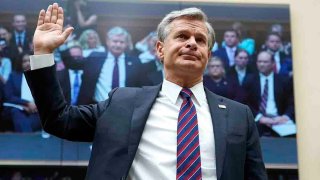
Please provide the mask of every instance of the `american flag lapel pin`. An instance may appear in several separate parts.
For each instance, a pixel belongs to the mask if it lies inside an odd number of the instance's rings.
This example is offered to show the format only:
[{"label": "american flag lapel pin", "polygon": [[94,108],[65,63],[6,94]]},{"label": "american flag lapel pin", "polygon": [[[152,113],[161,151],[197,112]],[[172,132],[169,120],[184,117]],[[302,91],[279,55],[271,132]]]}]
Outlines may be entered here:
[{"label": "american flag lapel pin", "polygon": [[226,105],[220,104],[217,106],[222,109],[226,109]]}]

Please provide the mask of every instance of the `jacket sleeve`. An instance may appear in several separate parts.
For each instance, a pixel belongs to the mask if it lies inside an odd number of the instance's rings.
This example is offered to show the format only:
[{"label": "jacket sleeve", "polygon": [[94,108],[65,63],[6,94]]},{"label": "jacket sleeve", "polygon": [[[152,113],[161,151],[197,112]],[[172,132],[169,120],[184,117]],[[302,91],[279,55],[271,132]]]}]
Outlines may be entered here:
[{"label": "jacket sleeve", "polygon": [[243,179],[252,180],[267,180],[267,176],[265,168],[262,157],[261,149],[260,145],[259,136],[256,125],[254,122],[253,116],[249,108],[250,107],[246,107],[247,115],[247,120],[249,125],[248,128],[247,138],[246,149],[245,173],[245,178]]},{"label": "jacket sleeve", "polygon": [[[103,101],[97,104],[84,105],[80,106],[72,106],[67,103],[64,97],[55,72],[55,66],[48,67],[39,69],[26,72],[25,73],[28,84],[30,88],[39,112],[43,128],[48,132],[58,137],[73,141],[87,141],[89,142],[93,140],[94,134],[96,127],[96,122],[99,117],[102,113],[108,106],[111,100],[112,94],[109,99],[110,100]],[[109,93],[109,95],[114,93],[116,89]]]}]

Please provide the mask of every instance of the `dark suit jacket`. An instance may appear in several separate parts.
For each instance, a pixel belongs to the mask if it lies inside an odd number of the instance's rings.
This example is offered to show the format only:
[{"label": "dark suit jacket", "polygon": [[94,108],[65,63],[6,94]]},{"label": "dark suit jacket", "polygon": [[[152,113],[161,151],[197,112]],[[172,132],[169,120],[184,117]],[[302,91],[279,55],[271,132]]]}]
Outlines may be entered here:
[{"label": "dark suit jacket", "polygon": [[[57,79],[54,75],[55,71],[54,67],[49,67],[31,71],[26,73],[27,79],[39,110],[41,119],[45,130],[59,137],[75,141],[93,141],[93,147],[86,178],[88,179],[101,180],[126,179],[136,153],[142,133],[151,109],[161,89],[161,85],[138,88],[117,88],[109,93],[109,99],[94,105],[78,106],[69,106],[64,99],[60,90]],[[217,173],[218,180],[267,179],[264,166],[261,155],[258,133],[251,113],[248,107],[214,94],[205,89],[209,105],[214,129],[216,161]],[[219,108],[219,104],[225,105],[227,109]]]},{"label": "dark suit jacket", "polygon": [[157,85],[161,83],[162,83],[164,77],[163,76],[162,71],[158,71],[157,68],[156,61],[158,60],[156,60],[143,64],[146,73],[145,80],[145,84],[143,85]]},{"label": "dark suit jacket", "polygon": [[[293,121],[294,119],[294,113],[293,92],[292,85],[287,77],[275,74],[274,75],[274,91],[275,101],[278,112],[279,115],[283,115],[285,114],[289,116]],[[260,78],[259,74],[256,74],[250,78],[247,83],[245,88],[248,93],[247,102],[252,111],[255,117],[259,112],[259,108],[261,100],[261,93]]]},{"label": "dark suit jacket", "polygon": [[224,66],[227,70],[230,66],[230,61],[227,54],[226,49],[227,48],[224,47],[220,48],[213,53],[213,56],[216,56],[222,59],[224,64]]},{"label": "dark suit jacket", "polygon": [[[84,63],[82,69],[83,67],[84,72],[82,76],[82,84],[80,90],[79,96],[80,98],[78,103],[81,104],[85,104],[94,103],[94,102],[93,98],[97,82],[102,69],[104,63],[107,57],[107,53],[95,52],[93,52]],[[145,84],[143,83],[143,78],[142,78],[144,74],[140,62],[138,58],[132,57],[126,55],[125,57],[126,69],[126,82],[125,86],[128,87],[140,87]]]}]

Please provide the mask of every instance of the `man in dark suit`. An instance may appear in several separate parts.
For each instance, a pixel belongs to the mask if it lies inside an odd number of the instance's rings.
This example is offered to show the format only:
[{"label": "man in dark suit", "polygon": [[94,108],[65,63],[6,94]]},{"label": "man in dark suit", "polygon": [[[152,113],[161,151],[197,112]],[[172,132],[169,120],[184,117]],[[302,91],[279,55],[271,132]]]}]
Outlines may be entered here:
[{"label": "man in dark suit", "polygon": [[[267,179],[260,149],[258,133],[249,108],[243,105],[214,94],[205,89],[202,82],[202,76],[210,55],[210,50],[214,41],[214,32],[205,15],[202,11],[196,8],[191,8],[172,12],[165,17],[158,26],[157,54],[163,62],[166,75],[162,85],[139,88],[116,88],[109,93],[109,99],[95,104],[83,106],[71,106],[66,103],[59,89],[54,72],[52,53],[54,49],[64,41],[74,28],[68,28],[62,32],[63,16],[63,9],[54,3],[47,11],[41,10],[34,39],[35,56],[31,57],[32,70],[27,73],[28,79],[46,130],[60,137],[71,140],[84,141],[93,141],[92,155],[90,160],[86,179],[216,179],[220,180],[247,179]],[[40,65],[36,62],[48,63]]]},{"label": "man in dark suit", "polygon": [[294,113],[293,98],[292,85],[287,77],[276,74],[273,70],[274,64],[275,63],[272,54],[266,51],[263,51],[258,54],[257,59],[257,69],[259,70],[259,74],[256,74],[249,79],[247,84],[245,88],[248,94],[247,102],[251,109],[255,117],[256,122],[257,122],[260,135],[269,136],[278,136],[271,129],[272,125],[283,124],[290,120],[294,120]]},{"label": "man in dark suit", "polygon": [[213,53],[214,55],[222,59],[226,70],[227,69],[235,64],[235,58],[234,60],[235,54],[236,50],[237,52],[237,48],[239,41],[239,36],[235,30],[231,29],[227,30],[226,30],[224,34],[225,47],[222,47]]},{"label": "man in dark suit", "polygon": [[120,87],[141,87],[144,82],[140,75],[144,75],[142,66],[138,58],[130,56],[124,52],[127,50],[129,39],[129,33],[124,29],[120,27],[113,27],[107,32],[106,37],[107,52],[97,52],[91,53],[87,60],[83,65],[83,79],[81,88],[79,96],[80,97],[79,102],[81,104],[85,104],[92,103],[104,100],[108,98],[108,94],[113,88]]},{"label": "man in dark suit", "polygon": [[17,66],[19,66],[18,64],[14,63],[19,56],[20,55],[24,52],[28,52],[30,51],[31,43],[31,38],[26,29],[27,23],[27,21],[25,15],[21,14],[16,14],[15,16],[14,14],[12,25],[14,29],[12,33],[11,42],[10,40],[9,47],[9,54],[10,58],[13,62],[14,68]]},{"label": "man in dark suit", "polygon": [[281,51],[282,44],[282,40],[280,35],[277,33],[270,33],[269,35],[268,33],[265,43],[265,50],[271,53],[275,57],[273,57],[275,61],[274,66],[274,72],[277,74],[285,75],[288,76],[292,76],[292,61],[291,57],[287,56],[283,51]]},{"label": "man in dark suit", "polygon": [[82,49],[79,43],[73,43],[68,49],[64,56],[63,55],[63,60],[65,67],[65,69],[58,71],[57,72],[57,76],[62,89],[64,95],[67,102],[73,105],[79,105],[79,102],[81,102],[81,97],[79,96],[82,83],[82,78],[83,70],[79,69],[76,69],[72,67],[73,62],[76,63],[81,63],[81,61],[85,61],[84,60],[82,52]]}]

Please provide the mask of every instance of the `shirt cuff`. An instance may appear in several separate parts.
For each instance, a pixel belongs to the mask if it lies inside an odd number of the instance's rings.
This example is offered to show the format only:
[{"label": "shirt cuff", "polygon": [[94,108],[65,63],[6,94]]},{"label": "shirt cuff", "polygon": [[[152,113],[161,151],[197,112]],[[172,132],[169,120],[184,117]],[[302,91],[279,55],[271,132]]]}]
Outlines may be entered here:
[{"label": "shirt cuff", "polygon": [[260,113],[258,114],[257,114],[255,118],[255,122],[258,122],[263,115]]},{"label": "shirt cuff", "polygon": [[42,68],[49,67],[53,65],[54,65],[54,55],[52,54],[43,54],[39,55],[34,55],[30,56],[30,62],[31,70],[41,69]]}]

